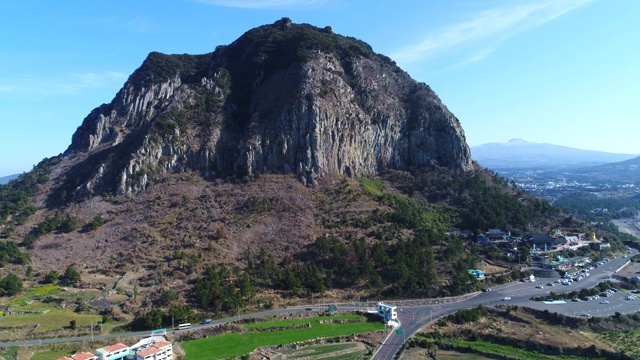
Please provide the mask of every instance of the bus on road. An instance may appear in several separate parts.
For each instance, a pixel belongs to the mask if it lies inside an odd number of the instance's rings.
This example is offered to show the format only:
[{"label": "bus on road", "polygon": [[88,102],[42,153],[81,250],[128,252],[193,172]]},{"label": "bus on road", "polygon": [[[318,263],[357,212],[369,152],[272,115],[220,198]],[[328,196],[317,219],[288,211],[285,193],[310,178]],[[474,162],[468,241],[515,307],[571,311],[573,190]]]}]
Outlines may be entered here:
[{"label": "bus on road", "polygon": [[182,323],[184,324],[179,324],[178,326],[178,330],[182,330],[184,329],[191,328],[191,323]]}]

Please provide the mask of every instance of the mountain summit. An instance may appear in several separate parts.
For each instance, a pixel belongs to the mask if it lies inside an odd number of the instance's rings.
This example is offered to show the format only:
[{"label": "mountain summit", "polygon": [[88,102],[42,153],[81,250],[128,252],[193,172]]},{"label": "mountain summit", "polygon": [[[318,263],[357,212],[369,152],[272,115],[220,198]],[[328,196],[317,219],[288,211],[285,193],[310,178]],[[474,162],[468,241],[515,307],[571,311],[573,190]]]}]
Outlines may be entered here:
[{"label": "mountain summit", "polygon": [[227,177],[250,177],[263,173],[296,173],[306,184],[314,184],[317,177],[327,174],[376,174],[385,169],[405,169],[416,166],[433,165],[464,171],[473,169],[470,153],[460,123],[427,85],[413,80],[389,58],[373,52],[370,46],[356,39],[334,34],[330,27],[319,28],[306,24],[294,24],[286,17],[272,24],[252,29],[228,46],[218,46],[214,52],[202,55],[169,55],[153,52],[131,76],[112,101],[93,110],[77,130],[65,155],[82,159],[70,169],[58,192],[64,197],[82,198],[97,193],[129,194],[144,190],[162,173],[195,170],[206,178]]}]

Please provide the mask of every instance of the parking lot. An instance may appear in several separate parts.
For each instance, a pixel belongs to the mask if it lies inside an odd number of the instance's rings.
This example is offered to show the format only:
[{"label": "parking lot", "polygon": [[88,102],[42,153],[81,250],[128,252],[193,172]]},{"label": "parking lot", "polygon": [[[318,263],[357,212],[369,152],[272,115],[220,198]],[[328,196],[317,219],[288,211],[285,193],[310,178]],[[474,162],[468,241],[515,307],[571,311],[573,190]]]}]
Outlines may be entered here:
[{"label": "parking lot", "polygon": [[640,302],[634,294],[624,290],[612,291],[608,293],[598,293],[597,297],[574,299],[569,298],[562,301],[531,301],[533,297],[544,297],[551,292],[559,294],[597,286],[601,282],[610,282],[615,289],[617,282],[611,277],[629,260],[625,258],[618,258],[591,265],[585,268],[585,272],[580,269],[569,271],[569,275],[563,278],[538,278],[533,282],[528,281],[513,283],[493,288],[491,292],[486,293],[482,296],[490,297],[508,303],[526,306],[560,313],[565,315],[576,316],[586,315],[591,316],[608,316],[613,315],[617,312],[624,314],[634,313],[640,311]]}]

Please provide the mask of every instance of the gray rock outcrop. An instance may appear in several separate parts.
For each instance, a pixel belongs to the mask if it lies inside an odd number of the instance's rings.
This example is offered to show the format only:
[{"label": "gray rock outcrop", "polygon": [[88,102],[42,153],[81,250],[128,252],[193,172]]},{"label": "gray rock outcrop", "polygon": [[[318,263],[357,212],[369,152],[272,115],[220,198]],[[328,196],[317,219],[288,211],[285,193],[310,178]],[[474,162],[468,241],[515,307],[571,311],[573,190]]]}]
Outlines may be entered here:
[{"label": "gray rock outcrop", "polygon": [[[344,174],[350,176],[378,173],[388,168],[401,169],[423,166],[439,166],[464,171],[472,170],[471,156],[460,123],[427,85],[414,81],[388,58],[374,53],[362,42],[307,25],[280,22],[250,31],[232,44],[205,55],[167,55],[152,53],[111,102],[92,111],[75,133],[66,154],[88,153],[88,158],[65,184],[77,198],[103,192],[126,194],[145,190],[161,173],[197,170],[205,177],[249,177],[266,172],[296,173],[309,186],[326,174]],[[298,54],[288,59],[285,52],[293,45]]]}]

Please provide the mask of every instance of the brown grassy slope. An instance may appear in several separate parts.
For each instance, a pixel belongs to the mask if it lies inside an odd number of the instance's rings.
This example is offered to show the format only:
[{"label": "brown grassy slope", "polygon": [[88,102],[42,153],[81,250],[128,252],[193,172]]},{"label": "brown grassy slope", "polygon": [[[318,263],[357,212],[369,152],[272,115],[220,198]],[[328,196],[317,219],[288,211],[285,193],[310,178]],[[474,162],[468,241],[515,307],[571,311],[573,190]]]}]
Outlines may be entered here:
[{"label": "brown grassy slope", "polygon": [[[182,277],[208,264],[217,263],[236,265],[250,252],[257,254],[262,246],[279,259],[293,262],[294,256],[315,240],[317,236],[332,233],[343,235],[350,232],[360,234],[360,230],[346,225],[336,229],[335,224],[342,219],[366,216],[382,206],[363,193],[356,180],[342,177],[326,177],[320,180],[318,187],[313,189],[304,186],[291,175],[265,175],[245,183],[221,181],[206,181],[194,173],[168,175],[146,191],[129,198],[123,196],[95,197],[86,201],[72,204],[60,211],[65,216],[69,214],[78,217],[82,225],[90,222],[95,215],[102,215],[107,223],[96,230],[79,229],[70,233],[50,233],[38,239],[30,251],[32,257],[31,266],[41,273],[51,270],[63,271],[66,266],[72,264],[79,269],[109,273],[122,273],[140,264],[154,268],[165,274],[175,271],[183,272]],[[46,217],[51,217],[57,212],[42,208],[12,235],[17,242]],[[40,205],[46,192],[44,187],[39,197]]]},{"label": "brown grassy slope", "polygon": [[489,308],[489,316],[476,321],[461,325],[448,322],[436,322],[424,329],[427,334],[437,330],[446,337],[457,337],[483,339],[494,342],[496,338],[513,340],[510,342],[519,344],[532,343],[538,344],[542,348],[549,346],[556,348],[570,349],[594,345],[598,348],[609,351],[615,351],[612,345],[601,338],[591,331],[582,329],[587,327],[571,326],[550,323],[542,318],[538,312],[532,312],[522,308],[515,307],[497,308]]}]

